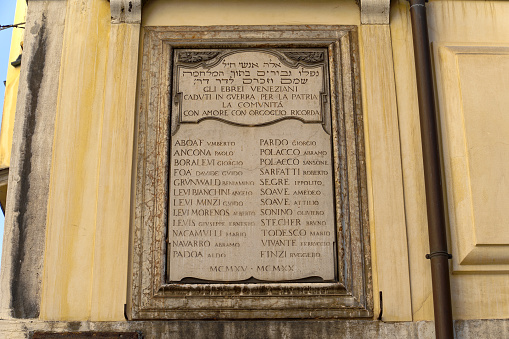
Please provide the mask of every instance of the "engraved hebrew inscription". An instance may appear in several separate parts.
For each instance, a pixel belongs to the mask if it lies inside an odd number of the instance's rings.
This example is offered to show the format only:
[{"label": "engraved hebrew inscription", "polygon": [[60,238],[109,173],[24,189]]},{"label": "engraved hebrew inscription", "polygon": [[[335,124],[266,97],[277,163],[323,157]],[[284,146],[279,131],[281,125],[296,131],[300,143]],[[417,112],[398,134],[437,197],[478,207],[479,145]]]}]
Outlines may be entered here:
[{"label": "engraved hebrew inscription", "polygon": [[171,117],[168,230],[167,252],[168,262],[167,274],[169,282],[230,282],[253,281],[267,282],[310,281],[335,281],[336,235],[334,186],[328,70],[326,49],[263,49],[174,50]]}]

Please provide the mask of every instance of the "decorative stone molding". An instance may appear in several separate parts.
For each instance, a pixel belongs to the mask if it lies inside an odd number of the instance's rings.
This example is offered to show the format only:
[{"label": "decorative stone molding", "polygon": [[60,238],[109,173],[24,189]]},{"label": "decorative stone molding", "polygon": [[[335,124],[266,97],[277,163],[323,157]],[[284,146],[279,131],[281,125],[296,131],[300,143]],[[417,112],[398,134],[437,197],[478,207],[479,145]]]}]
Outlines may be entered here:
[{"label": "decorative stone molding", "polygon": [[378,24],[376,25],[385,24],[389,24],[390,0],[360,0],[361,18],[361,24]]},{"label": "decorative stone molding", "polygon": [[144,0],[110,0],[111,22],[114,24],[126,23],[131,24],[141,24],[141,13],[142,7]]},{"label": "decorative stone molding", "polygon": [[[130,288],[126,311],[128,319],[240,319],[285,318],[289,319],[340,318],[372,318],[373,304],[367,200],[362,113],[360,94],[357,27],[351,26],[197,26],[171,27],[145,27],[140,95],[138,99],[141,105],[138,117],[136,185],[131,249]],[[257,51],[261,48],[291,65],[328,62],[325,92],[328,96],[329,121],[324,115],[323,127],[330,126],[334,167],[329,172],[335,184],[332,203],[335,207],[330,225],[335,224],[333,255],[325,279],[320,275],[286,280],[252,276],[246,279],[212,279],[208,276],[186,275],[174,269],[178,266],[167,252],[177,235],[167,232],[171,217],[170,182],[170,140],[173,130],[183,123],[178,113],[182,83],[178,82],[178,67],[187,62],[198,68],[200,63],[214,63],[214,54],[226,48],[230,49],[229,53],[238,49]]]},{"label": "decorative stone molding", "polygon": [[[509,216],[506,208],[509,185],[502,179],[507,170],[508,158],[500,155],[508,151],[505,132],[509,125],[509,121],[506,117],[507,97],[498,97],[497,88],[502,86],[504,76],[509,68],[509,45],[492,44],[474,44],[444,43],[434,45],[435,66],[437,77],[437,90],[440,108],[444,159],[444,169],[449,215],[453,273],[476,272],[509,273],[509,235],[506,231],[506,221]],[[458,127],[457,121],[463,122]]]}]

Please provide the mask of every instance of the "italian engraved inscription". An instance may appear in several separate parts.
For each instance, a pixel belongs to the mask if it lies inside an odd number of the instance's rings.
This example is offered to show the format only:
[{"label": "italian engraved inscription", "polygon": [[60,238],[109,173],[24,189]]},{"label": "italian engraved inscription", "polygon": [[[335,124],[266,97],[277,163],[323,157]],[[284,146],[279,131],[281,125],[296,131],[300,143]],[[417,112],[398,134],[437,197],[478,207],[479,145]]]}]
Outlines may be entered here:
[{"label": "italian engraved inscription", "polygon": [[336,238],[334,185],[327,56],[325,49],[260,49],[174,50],[170,151],[168,230],[168,280],[174,282],[230,282],[253,281],[265,282],[314,281],[333,281],[335,277]]}]

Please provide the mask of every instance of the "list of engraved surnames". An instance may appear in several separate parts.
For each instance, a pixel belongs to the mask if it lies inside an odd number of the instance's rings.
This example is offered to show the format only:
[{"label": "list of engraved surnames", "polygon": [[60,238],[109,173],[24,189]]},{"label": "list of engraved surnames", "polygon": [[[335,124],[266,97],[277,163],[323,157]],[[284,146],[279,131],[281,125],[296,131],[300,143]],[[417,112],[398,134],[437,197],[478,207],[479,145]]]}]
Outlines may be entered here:
[{"label": "list of engraved surnames", "polygon": [[295,281],[304,278],[329,281],[335,278],[335,215],[334,180],[328,99],[326,51],[320,49],[294,50],[179,50],[175,54],[170,153],[168,232],[168,275],[170,282],[189,278],[212,282],[233,282],[251,279],[267,282]]}]

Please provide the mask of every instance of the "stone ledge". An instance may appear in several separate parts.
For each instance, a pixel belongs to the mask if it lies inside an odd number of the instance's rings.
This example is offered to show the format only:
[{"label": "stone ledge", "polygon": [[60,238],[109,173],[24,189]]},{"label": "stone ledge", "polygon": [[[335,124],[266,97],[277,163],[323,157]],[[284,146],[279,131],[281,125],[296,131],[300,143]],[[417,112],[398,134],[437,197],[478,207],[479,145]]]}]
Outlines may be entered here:
[{"label": "stone ledge", "polygon": [[[92,322],[82,321],[66,322],[31,320],[0,320],[0,337],[13,339],[29,337],[30,332],[37,331],[65,332],[92,331],[114,332],[141,331],[145,339],[156,338],[229,338],[233,339],[246,338],[265,338],[269,339],[290,338],[408,338],[415,339],[434,338],[434,323],[429,321],[413,322],[397,322],[391,323],[369,320],[320,320],[242,321],[150,321]],[[500,338],[509,337],[509,318],[499,320],[459,320],[455,321],[456,338],[466,339],[483,338]]]}]

